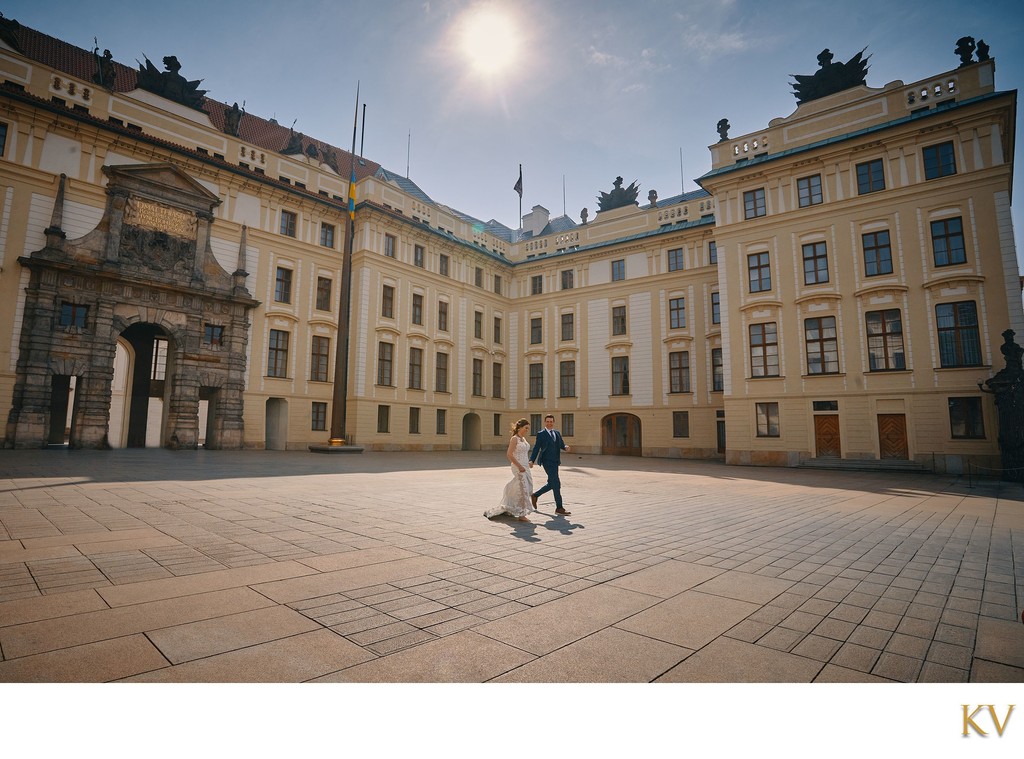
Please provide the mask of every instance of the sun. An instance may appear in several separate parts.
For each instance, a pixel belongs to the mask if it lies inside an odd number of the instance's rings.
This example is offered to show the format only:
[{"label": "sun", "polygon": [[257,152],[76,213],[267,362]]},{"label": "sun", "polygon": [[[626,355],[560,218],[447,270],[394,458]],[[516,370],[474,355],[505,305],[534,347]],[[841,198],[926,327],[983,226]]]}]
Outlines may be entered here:
[{"label": "sun", "polygon": [[499,77],[514,67],[519,60],[520,44],[520,32],[514,19],[501,9],[491,6],[479,6],[468,11],[462,20],[459,40],[461,52],[472,71],[481,77],[491,79]]}]

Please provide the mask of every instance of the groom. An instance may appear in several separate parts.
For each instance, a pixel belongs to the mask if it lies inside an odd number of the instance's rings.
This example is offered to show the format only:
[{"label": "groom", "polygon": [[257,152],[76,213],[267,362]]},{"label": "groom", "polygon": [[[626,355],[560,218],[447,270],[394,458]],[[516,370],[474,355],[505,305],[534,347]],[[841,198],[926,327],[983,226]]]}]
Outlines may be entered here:
[{"label": "groom", "polygon": [[547,475],[547,483],[541,488],[531,495],[532,504],[536,509],[538,498],[549,490],[553,492],[556,506],[555,514],[568,516],[572,513],[564,509],[560,492],[559,467],[561,450],[570,451],[559,432],[554,429],[554,417],[551,413],[544,417],[544,429],[537,433],[535,443],[530,456],[530,467],[539,460]]}]

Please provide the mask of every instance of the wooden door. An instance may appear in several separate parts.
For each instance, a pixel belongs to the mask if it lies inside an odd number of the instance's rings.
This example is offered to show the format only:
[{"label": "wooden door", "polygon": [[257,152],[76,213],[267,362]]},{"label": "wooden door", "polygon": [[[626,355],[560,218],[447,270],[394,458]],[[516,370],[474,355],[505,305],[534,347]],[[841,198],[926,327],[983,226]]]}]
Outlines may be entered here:
[{"label": "wooden door", "polygon": [[642,456],[641,427],[639,418],[629,414],[616,414],[604,418],[602,422],[602,454]]},{"label": "wooden door", "polygon": [[892,459],[905,460],[909,459],[909,453],[905,414],[878,414],[879,443],[880,459]]},{"label": "wooden door", "polygon": [[837,458],[841,457],[839,415],[818,415],[814,416],[815,436],[816,457],[832,457]]}]

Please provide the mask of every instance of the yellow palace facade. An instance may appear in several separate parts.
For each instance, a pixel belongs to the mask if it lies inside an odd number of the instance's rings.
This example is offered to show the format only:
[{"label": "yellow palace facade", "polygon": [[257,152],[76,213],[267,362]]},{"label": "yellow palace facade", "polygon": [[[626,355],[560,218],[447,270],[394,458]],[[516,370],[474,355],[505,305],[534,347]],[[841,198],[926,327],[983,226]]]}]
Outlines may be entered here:
[{"label": "yellow palace facade", "polygon": [[759,132],[730,139],[723,129],[698,192],[640,203],[618,180],[593,218],[578,222],[535,205],[519,231],[476,219],[431,198],[416,184],[364,158],[201,95],[173,58],[133,69],[4,19],[0,37],[0,406],[6,410],[5,447],[179,447],[301,449],[327,442],[332,414],[350,164],[357,168],[349,316],[346,440],[370,450],[503,450],[512,420],[550,414],[576,452],[723,459],[729,463],[793,466],[810,461],[897,461],[945,472],[999,464],[994,403],[976,384],[1000,368],[1001,332],[1024,327],[1010,213],[1016,93],[995,90],[993,60],[974,61],[921,83],[852,87],[809,101]]}]

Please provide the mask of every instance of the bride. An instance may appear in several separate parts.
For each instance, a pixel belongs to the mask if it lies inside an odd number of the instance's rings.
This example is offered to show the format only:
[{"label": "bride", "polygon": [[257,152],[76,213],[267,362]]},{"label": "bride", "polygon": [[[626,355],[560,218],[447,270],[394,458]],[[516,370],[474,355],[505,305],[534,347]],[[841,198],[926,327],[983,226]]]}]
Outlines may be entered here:
[{"label": "bride", "polygon": [[506,513],[517,518],[521,522],[530,522],[527,515],[534,511],[531,499],[533,484],[529,460],[530,445],[526,438],[530,428],[529,422],[525,419],[520,419],[513,425],[513,432],[506,454],[512,469],[512,479],[506,484],[500,503],[484,512],[484,516],[489,519],[501,514]]}]

